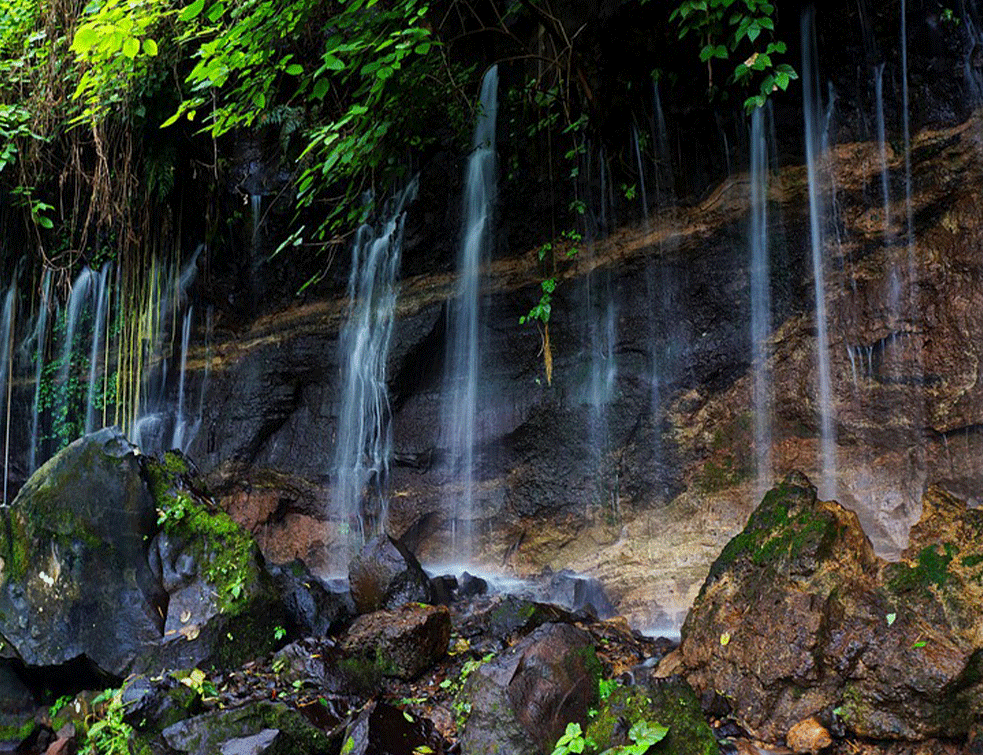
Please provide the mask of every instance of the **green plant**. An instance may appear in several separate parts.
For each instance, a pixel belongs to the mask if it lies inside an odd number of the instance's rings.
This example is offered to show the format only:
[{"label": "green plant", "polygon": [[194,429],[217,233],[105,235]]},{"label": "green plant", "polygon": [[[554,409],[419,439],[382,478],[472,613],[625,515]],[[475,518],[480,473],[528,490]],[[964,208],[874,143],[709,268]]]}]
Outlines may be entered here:
[{"label": "green plant", "polygon": [[69,695],[65,695],[58,698],[49,708],[49,717],[53,719],[75,698]]},{"label": "green plant", "polygon": [[741,50],[737,57],[744,60],[734,65],[729,82],[749,86],[757,80],[757,92],[746,98],[744,105],[747,110],[762,106],[772,92],[787,89],[791,81],[799,77],[788,63],[777,63],[778,56],[786,53],[786,44],[779,40],[771,41],[762,49],[758,40],[764,34],[773,38],[775,5],[767,0],[684,0],[671,11],[670,19],[679,26],[679,39],[692,35],[700,40],[699,58],[707,67],[708,88],[711,94],[716,91],[713,62],[717,60],[728,61]]},{"label": "green plant", "polygon": [[664,739],[668,732],[668,727],[646,721],[639,721],[632,726],[627,736],[633,743],[629,745],[622,745],[607,749],[600,755],[644,755],[650,747]]},{"label": "green plant", "polygon": [[85,743],[81,750],[82,755],[130,755],[130,744],[133,734],[133,728],[123,720],[124,710],[120,689],[107,689],[93,700],[93,706],[107,703],[95,721],[89,725]]},{"label": "green plant", "polygon": [[273,630],[274,638],[278,641],[283,639],[286,635],[286,629],[278,624]]},{"label": "green plant", "polygon": [[571,722],[567,724],[565,732],[557,741],[554,749],[551,755],[566,755],[569,753],[583,753],[589,741],[585,739],[580,723]]}]

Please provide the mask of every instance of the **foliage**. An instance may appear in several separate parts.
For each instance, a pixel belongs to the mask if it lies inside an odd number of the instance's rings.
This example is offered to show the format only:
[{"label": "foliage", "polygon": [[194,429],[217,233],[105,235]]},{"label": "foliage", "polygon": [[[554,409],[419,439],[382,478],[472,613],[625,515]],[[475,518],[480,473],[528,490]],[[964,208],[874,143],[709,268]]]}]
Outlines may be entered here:
[{"label": "foliage", "polygon": [[651,746],[663,740],[669,731],[668,727],[642,720],[634,724],[628,732],[628,737],[633,744],[627,745],[622,745],[607,749],[600,755],[644,755]]},{"label": "foliage", "polygon": [[569,753],[583,753],[588,741],[584,738],[582,729],[580,724],[575,722],[571,722],[567,724],[565,732],[558,740],[554,749],[551,755],[566,755]]},{"label": "foliage", "polygon": [[123,720],[124,708],[121,689],[107,689],[93,700],[93,704],[106,703],[100,715],[88,728],[86,742],[81,751],[82,755],[130,755],[130,742],[133,735],[133,728]]},{"label": "foliage", "polygon": [[699,59],[707,65],[709,91],[715,91],[713,60],[729,61],[740,47],[744,60],[733,67],[729,82],[750,86],[756,79],[757,92],[746,99],[744,105],[747,110],[762,106],[772,92],[787,89],[791,81],[799,77],[790,64],[773,62],[786,52],[786,44],[780,41],[772,41],[760,50],[759,37],[772,38],[775,30],[775,5],[767,0],[684,0],[670,13],[670,19],[679,26],[679,39],[689,36],[697,36],[701,45]]}]

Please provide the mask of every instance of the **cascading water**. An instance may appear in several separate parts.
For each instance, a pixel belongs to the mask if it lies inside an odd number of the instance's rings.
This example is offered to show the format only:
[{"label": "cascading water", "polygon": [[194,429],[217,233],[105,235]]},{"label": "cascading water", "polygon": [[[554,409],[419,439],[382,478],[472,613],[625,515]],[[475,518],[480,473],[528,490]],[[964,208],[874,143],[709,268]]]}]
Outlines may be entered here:
[{"label": "cascading water", "polygon": [[49,309],[51,305],[51,290],[52,272],[50,268],[45,268],[42,275],[40,300],[36,325],[26,344],[25,352],[33,358],[35,362],[31,419],[31,430],[27,470],[30,475],[37,467],[38,451],[40,436],[40,408],[44,359],[48,339],[49,323]]},{"label": "cascading water", "polygon": [[751,131],[750,200],[751,214],[749,232],[749,243],[751,255],[750,277],[751,330],[753,381],[754,438],[756,465],[756,500],[760,500],[772,483],[772,405],[773,401],[768,344],[771,332],[771,300],[768,231],[768,143],[764,121],[766,116],[764,108],[758,107],[752,115]]},{"label": "cascading water", "polygon": [[[189,292],[197,273],[197,261],[204,248],[200,245],[182,268],[175,263],[159,271],[156,283],[158,295],[150,298],[140,315],[148,324],[147,331],[156,335],[148,343],[148,352],[143,355],[144,362],[150,366],[142,383],[139,409],[130,431],[131,440],[147,453],[157,453],[171,449],[187,451],[194,440],[201,423],[201,410],[192,416],[185,412],[187,359],[193,322],[194,309],[188,302]],[[177,399],[173,398],[173,384],[170,380],[175,355],[173,345],[178,339],[178,327],[180,327],[180,355],[177,365]],[[204,379],[199,389],[202,393],[205,389]]]},{"label": "cascading water", "polygon": [[[86,409],[84,431],[90,433],[97,429],[96,422],[96,403],[99,372],[99,357],[105,358],[105,343],[109,290],[107,283],[110,270],[110,265],[106,262],[95,282],[94,297],[95,311],[92,327],[92,333],[89,363],[88,389],[85,405]],[[104,416],[100,416],[99,428],[104,424]],[[105,407],[105,399],[100,404]],[[106,390],[105,381],[102,389]]]},{"label": "cascading water", "polygon": [[340,531],[336,546],[328,557],[329,569],[334,572],[345,567],[366,539],[385,523],[387,503],[387,479],[392,450],[386,365],[395,316],[406,204],[415,198],[418,183],[415,179],[393,203],[387,219],[378,230],[366,224],[358,230],[352,249],[352,259],[348,285],[348,316],[339,338],[339,350],[342,374],[338,428],[334,462],[333,515]]},{"label": "cascading water", "polygon": [[462,241],[459,252],[457,297],[449,306],[448,337],[447,387],[443,419],[451,483],[447,489],[453,497],[451,508],[454,527],[452,550],[454,557],[466,563],[473,559],[474,471],[478,398],[477,394],[481,354],[480,271],[490,252],[492,240],[492,222],[496,196],[496,129],[498,76],[497,67],[491,67],[483,78],[480,101],[480,111],[466,173]]},{"label": "cascading water", "polygon": [[820,93],[814,19],[814,9],[810,8],[802,16],[802,72],[806,154],[809,195],[811,255],[814,283],[817,366],[817,405],[820,421],[820,494],[828,498],[836,498],[837,466],[832,403],[825,279],[826,223],[828,219],[820,173],[824,150],[823,140],[824,128],[820,115],[823,111]]}]

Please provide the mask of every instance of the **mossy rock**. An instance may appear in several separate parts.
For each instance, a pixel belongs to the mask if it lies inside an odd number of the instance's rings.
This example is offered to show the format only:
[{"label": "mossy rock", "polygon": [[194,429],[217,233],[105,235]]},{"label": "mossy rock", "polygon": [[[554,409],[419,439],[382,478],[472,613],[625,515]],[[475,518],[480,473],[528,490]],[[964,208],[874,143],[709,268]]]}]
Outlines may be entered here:
[{"label": "mossy rock", "polygon": [[158,609],[164,604],[163,593],[146,560],[147,541],[156,532],[154,503],[141,474],[138,451],[115,429],[105,429],[70,444],[35,472],[0,518],[0,633],[29,666],[57,666],[84,655],[105,673],[122,678],[135,657],[160,640],[162,626]]},{"label": "mossy rock", "polygon": [[160,460],[142,457],[144,473],[155,502],[160,530],[149,547],[151,562],[169,596],[162,644],[135,664],[137,670],[195,666],[229,668],[274,650],[278,642],[276,630],[286,623],[285,611],[253,537],[210,501],[205,491],[197,486],[190,463],[178,452],[169,452]]},{"label": "mossy rock", "polygon": [[675,755],[718,755],[719,747],[704,717],[695,692],[681,677],[676,676],[663,679],[652,679],[644,686],[620,686],[604,701],[598,714],[588,726],[586,737],[593,742],[598,751],[630,743],[628,733],[633,725],[643,722],[660,725],[668,729],[664,738],[648,750],[649,754],[663,753]]}]

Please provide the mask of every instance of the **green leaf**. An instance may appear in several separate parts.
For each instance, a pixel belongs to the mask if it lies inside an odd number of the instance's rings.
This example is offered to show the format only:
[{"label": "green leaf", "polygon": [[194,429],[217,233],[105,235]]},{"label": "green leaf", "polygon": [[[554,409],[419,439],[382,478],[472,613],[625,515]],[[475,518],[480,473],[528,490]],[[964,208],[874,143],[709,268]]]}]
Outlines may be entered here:
[{"label": "green leaf", "polygon": [[303,66],[299,64],[292,64],[285,69],[285,71],[288,75],[295,76],[301,75],[303,72]]},{"label": "green leaf", "polygon": [[339,71],[345,68],[345,65],[343,61],[337,57],[327,52],[323,57],[323,67],[328,70],[335,71]]},{"label": "green leaf", "polygon": [[214,23],[225,13],[225,7],[223,2],[219,1],[212,4],[206,14],[206,16],[210,22]]},{"label": "green leaf", "polygon": [[127,37],[123,43],[122,48],[122,52],[127,58],[134,59],[139,52],[141,47],[139,40],[134,37]]},{"label": "green leaf", "polygon": [[205,0],[196,0],[190,5],[186,6],[178,16],[179,21],[186,22],[194,19],[204,10]]},{"label": "green leaf", "polygon": [[156,42],[152,39],[143,39],[142,47],[145,54],[151,57],[156,57],[158,54],[158,46]]},{"label": "green leaf", "polygon": [[100,35],[91,25],[83,25],[77,30],[70,48],[79,55],[83,55],[91,50],[94,45],[98,42]]},{"label": "green leaf", "polygon": [[321,78],[316,81],[313,89],[312,96],[319,100],[323,99],[330,87],[330,82],[325,78]]}]

